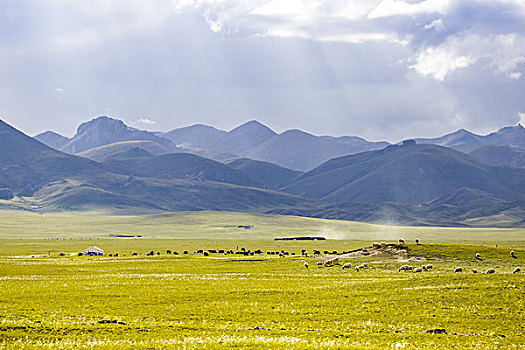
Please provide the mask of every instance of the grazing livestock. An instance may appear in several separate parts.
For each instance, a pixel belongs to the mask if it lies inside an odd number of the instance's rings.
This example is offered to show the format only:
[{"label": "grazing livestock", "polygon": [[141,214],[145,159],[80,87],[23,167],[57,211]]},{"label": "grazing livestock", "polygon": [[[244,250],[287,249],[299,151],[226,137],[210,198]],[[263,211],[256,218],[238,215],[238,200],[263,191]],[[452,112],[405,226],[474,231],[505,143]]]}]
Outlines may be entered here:
[{"label": "grazing livestock", "polygon": [[479,272],[475,269],[472,269],[473,274],[474,273],[478,273]]},{"label": "grazing livestock", "polygon": [[305,262],[304,265],[304,267],[308,269],[309,266],[308,262]]},{"label": "grazing livestock", "polygon": [[454,269],[454,273],[461,272],[463,271],[462,267],[457,267]]},{"label": "grazing livestock", "polygon": [[399,272],[404,271],[410,271],[414,268],[410,265],[403,265],[399,268]]},{"label": "grazing livestock", "polygon": [[319,266],[317,267],[322,267],[323,265],[323,261],[319,261],[315,263]]},{"label": "grazing livestock", "polygon": [[397,241],[401,244],[404,244],[405,243],[404,239],[401,239],[401,238]]},{"label": "grazing livestock", "polygon": [[130,255],[134,256],[137,256],[138,254],[135,252]]},{"label": "grazing livestock", "polygon": [[419,245],[420,243],[420,241],[417,237],[415,240],[415,243]]},{"label": "grazing livestock", "polygon": [[373,242],[372,245],[373,248],[381,248],[381,244],[378,242]]},{"label": "grazing livestock", "polygon": [[513,272],[513,274],[520,273],[521,271],[520,267],[516,267]]},{"label": "grazing livestock", "polygon": [[427,266],[426,264],[426,268],[429,270],[433,268],[433,265],[432,264],[428,264]]},{"label": "grazing livestock", "polygon": [[516,258],[518,258],[515,256],[515,252],[513,251],[510,252],[511,257]]},{"label": "grazing livestock", "polygon": [[172,253],[171,250],[167,250],[166,253],[169,255]]},{"label": "grazing livestock", "polygon": [[387,245],[387,243],[385,242],[381,242],[381,246],[384,247],[388,246]]},{"label": "grazing livestock", "polygon": [[495,273],[495,269],[491,268],[489,269],[484,273],[487,274],[493,274]]},{"label": "grazing livestock", "polygon": [[480,260],[480,254],[478,253],[476,253],[475,258],[479,260]]},{"label": "grazing livestock", "polygon": [[279,257],[280,257],[284,258],[285,256],[284,252],[280,251],[282,252],[279,252]]},{"label": "grazing livestock", "polygon": [[414,269],[413,272],[414,273],[420,273],[424,270],[423,269],[422,267],[418,267]]},{"label": "grazing livestock", "polygon": [[352,264],[350,263],[346,263],[342,265],[342,268],[343,270],[347,268],[351,268]]},{"label": "grazing livestock", "polygon": [[362,269],[366,268],[367,266],[367,264],[362,264],[356,267],[356,271],[358,272]]},{"label": "grazing livestock", "polygon": [[330,267],[334,265],[334,264],[338,262],[338,258],[334,258],[327,260],[324,262],[324,264],[325,267]]}]

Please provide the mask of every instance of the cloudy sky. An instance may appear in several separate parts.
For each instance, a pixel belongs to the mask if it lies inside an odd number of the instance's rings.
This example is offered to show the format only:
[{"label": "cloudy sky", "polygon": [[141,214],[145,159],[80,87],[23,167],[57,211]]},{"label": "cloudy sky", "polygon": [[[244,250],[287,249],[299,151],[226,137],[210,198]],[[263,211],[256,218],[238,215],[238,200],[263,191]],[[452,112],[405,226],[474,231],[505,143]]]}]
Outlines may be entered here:
[{"label": "cloudy sky", "polygon": [[151,1],[125,0],[47,1],[0,0],[0,118],[31,135],[49,129],[71,136],[79,123],[100,115],[110,115],[136,127],[152,130],[167,130],[196,123],[204,123],[228,130],[250,119],[257,119],[279,132],[293,127],[316,134],[357,135],[370,139],[394,141],[415,136],[435,136],[462,128],[483,134],[525,119],[525,0],[482,1],[446,0],[165,0]]}]

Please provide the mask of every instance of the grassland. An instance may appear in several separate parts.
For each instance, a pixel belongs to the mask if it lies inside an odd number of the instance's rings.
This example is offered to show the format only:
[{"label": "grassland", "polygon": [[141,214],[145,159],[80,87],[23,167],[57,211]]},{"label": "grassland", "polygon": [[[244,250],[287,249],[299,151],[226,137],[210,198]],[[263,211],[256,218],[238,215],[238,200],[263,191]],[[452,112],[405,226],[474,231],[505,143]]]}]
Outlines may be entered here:
[{"label": "grassland", "polygon": [[[311,236],[320,236],[334,240],[396,240],[400,237],[412,241],[416,238],[429,242],[456,242],[460,243],[479,242],[504,244],[508,242],[514,246],[525,248],[525,228],[504,229],[500,228],[460,228],[389,226],[339,220],[331,220],[289,216],[223,212],[182,212],[142,216],[125,216],[105,215],[101,212],[42,214],[6,211],[0,213],[0,238],[45,239],[54,238],[65,239],[74,238],[103,239],[115,235],[141,235],[143,239],[228,239],[245,240],[254,239],[271,240],[276,237]],[[250,230],[238,229],[237,225],[254,225]]]},{"label": "grassland", "polygon": [[[522,348],[525,343],[525,277],[521,274],[511,274],[515,266],[524,266],[523,232],[516,230],[482,230],[394,228],[354,223],[284,217],[220,213],[188,213],[145,217],[122,217],[2,215],[0,224],[0,348],[45,349],[99,348],[106,349],[146,348],[151,349],[187,348],[342,349],[456,348],[467,349]],[[355,264],[368,262],[368,269],[342,271],[340,264],[331,268],[317,267],[316,263],[325,257],[301,257],[301,250],[353,250],[370,244],[370,240],[386,240],[401,233],[407,240],[417,233],[423,244],[408,244],[410,265],[433,264],[432,270],[418,274],[398,272],[399,266],[406,263],[407,257],[389,254],[341,259]],[[267,254],[250,256],[194,253],[199,249],[238,249],[290,252],[285,258]],[[347,239],[301,242],[272,241],[275,236],[319,234],[321,228],[328,232],[347,235],[331,237]],[[103,247],[111,257],[69,256],[92,244]],[[142,232],[142,238],[108,238],[109,233],[128,234]],[[472,274],[472,267],[481,271],[495,267],[494,275]],[[426,333],[433,329],[445,329],[447,334]],[[238,229],[236,224],[255,225],[252,229]],[[456,266],[464,267],[464,273],[453,273]],[[509,250],[514,248],[517,258],[510,257]],[[476,251],[482,255],[480,260],[475,258]],[[155,256],[145,255],[153,249]],[[167,254],[168,249],[180,255]]]}]

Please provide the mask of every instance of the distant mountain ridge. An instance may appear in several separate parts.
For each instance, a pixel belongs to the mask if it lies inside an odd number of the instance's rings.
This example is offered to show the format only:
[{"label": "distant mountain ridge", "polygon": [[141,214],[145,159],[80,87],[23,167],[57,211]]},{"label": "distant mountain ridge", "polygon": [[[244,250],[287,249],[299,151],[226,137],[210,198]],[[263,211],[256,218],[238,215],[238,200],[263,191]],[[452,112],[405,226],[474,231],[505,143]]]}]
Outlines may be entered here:
[{"label": "distant mountain ridge", "polygon": [[69,139],[52,132],[46,132],[35,136],[36,139],[58,150],[74,154],[89,155],[89,150],[94,148],[127,141],[150,141],[158,143],[173,152],[181,152],[191,153],[220,161],[227,162],[244,157],[270,163],[297,171],[304,171],[309,170],[332,158],[344,155],[383,148],[390,143],[384,142],[369,142],[362,138],[353,136],[334,137],[328,136],[317,136],[298,130],[288,130],[279,134],[263,124],[255,120],[249,121],[227,132],[213,127],[201,124],[192,125],[166,132],[151,132],[134,129],[127,126],[121,121],[107,117],[99,117],[80,125],[75,136]]},{"label": "distant mountain ridge", "polygon": [[[57,151],[27,136],[4,123],[0,131],[0,188],[3,192],[0,207],[33,209],[27,206],[37,205],[42,210],[87,210],[101,207],[138,212],[176,210],[208,210],[249,211],[409,225],[474,226],[516,227],[525,225],[525,169],[491,165],[466,154],[441,146],[406,141],[401,145],[389,145],[381,149],[333,158],[304,173],[281,167],[271,163],[249,159],[240,159],[225,164],[197,156],[180,152],[156,155],[146,149],[154,151],[163,146],[159,143],[147,140],[121,141],[84,151],[103,160],[98,162]],[[263,149],[271,143],[291,137],[292,143],[304,150],[321,149],[327,141],[331,152],[333,143],[371,146],[366,140],[350,137],[335,138],[315,136],[296,130],[273,135],[255,122],[236,131],[250,144],[259,144],[252,149]],[[512,142],[518,144],[520,130],[513,127],[491,137],[502,142],[511,135]],[[292,148],[287,142],[275,149]],[[249,138],[254,130],[260,137]],[[48,137],[59,140],[55,134]],[[228,141],[227,145],[240,146]],[[300,138],[305,144],[297,143]],[[453,137],[447,140],[459,140]]]},{"label": "distant mountain ridge", "polygon": [[[96,208],[104,208],[141,211],[196,210],[263,211],[277,207],[299,205],[310,202],[310,200],[260,188],[232,184],[227,181],[235,182],[239,179],[249,185],[258,183],[240,171],[223,164],[191,155],[185,155],[191,159],[200,158],[191,164],[198,166],[191,169],[180,161],[173,162],[160,159],[138,147],[126,151],[128,161],[132,156],[145,162],[157,160],[160,165],[169,166],[175,171],[184,172],[186,168],[194,172],[200,172],[199,166],[210,164],[219,168],[219,175],[224,173],[226,178],[222,179],[190,178],[169,178],[155,173],[159,167],[152,165],[139,169],[142,176],[124,174],[108,165],[77,156],[58,151],[22,133],[0,120],[0,187],[5,193],[16,197],[4,195],[5,199],[0,199],[0,208],[33,210],[33,206],[49,211],[64,210],[88,210]],[[176,153],[159,157],[186,157]],[[231,173],[238,177],[227,178]],[[25,199],[31,197],[30,201]]]},{"label": "distant mountain ridge", "polygon": [[434,144],[454,149],[462,152],[469,153],[480,147],[492,145],[503,146],[508,146],[518,148],[525,148],[525,129],[520,123],[516,126],[510,126],[502,128],[497,131],[484,136],[475,134],[464,129],[436,138],[416,138],[415,141],[420,144]]},{"label": "distant mountain ridge", "polygon": [[483,146],[469,153],[472,156],[488,164],[499,166],[516,167],[521,168],[525,168],[525,149],[518,148],[507,146],[502,146],[490,145],[488,146]]},{"label": "distant mountain ridge", "polygon": [[350,201],[378,204],[392,202],[414,205],[421,205],[443,196],[450,195],[462,188],[481,191],[505,201],[525,201],[525,181],[525,170],[505,168],[491,166],[463,153],[442,146],[409,144],[401,146],[389,146],[383,150],[373,151],[333,159],[302,175],[292,184],[284,188],[284,192],[330,202],[340,203]]},{"label": "distant mountain ridge", "polygon": [[120,120],[104,116],[101,116],[84,123],[79,126],[75,135],[70,140],[64,137],[55,133],[48,131],[35,136],[36,139],[58,150],[72,154],[76,154],[94,148],[118,142],[135,140],[140,141],[148,140],[156,142],[172,151],[176,151],[176,147],[172,142],[165,138],[157,136],[153,133],[146,131],[130,128]]}]

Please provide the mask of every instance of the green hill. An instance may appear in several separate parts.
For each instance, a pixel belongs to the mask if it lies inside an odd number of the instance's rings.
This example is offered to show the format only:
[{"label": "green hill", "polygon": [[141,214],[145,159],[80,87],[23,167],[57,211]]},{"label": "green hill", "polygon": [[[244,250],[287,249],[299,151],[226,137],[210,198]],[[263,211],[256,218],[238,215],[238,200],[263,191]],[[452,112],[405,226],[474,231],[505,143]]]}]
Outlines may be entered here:
[{"label": "green hill", "polygon": [[285,188],[286,192],[302,196],[333,202],[359,202],[379,204],[393,202],[416,205],[426,203],[439,197],[452,194],[459,189],[464,188],[483,191],[492,196],[507,201],[523,201],[525,197],[525,170],[490,166],[458,151],[435,145],[414,145],[390,146],[382,150],[363,153],[331,160],[299,177],[297,181]]},{"label": "green hill", "polygon": [[176,178],[183,179],[192,179],[202,181],[206,180],[246,186],[264,187],[262,183],[255,180],[243,172],[239,170],[232,168],[225,164],[192,154],[186,153],[173,153],[149,159],[139,163],[131,169],[136,175],[148,177]]},{"label": "green hill", "polygon": [[[9,200],[0,200],[0,207],[42,210],[91,210],[95,208],[110,208],[116,210],[138,209],[143,211],[186,210],[251,211],[262,211],[274,208],[296,206],[309,200],[282,193],[251,187],[245,187],[216,181],[230,181],[251,186],[261,185],[244,173],[223,164],[192,155],[184,154],[176,154],[158,157],[141,163],[139,170],[146,177],[122,175],[115,173],[110,166],[81,157],[59,152],[29,137],[0,120],[0,188],[8,189],[17,196]],[[176,179],[160,178],[159,172],[164,175],[192,175],[193,170],[204,173],[194,179]],[[128,160],[134,152],[145,153],[140,150],[132,150],[127,153]]]},{"label": "green hill", "polygon": [[77,154],[77,155],[97,161],[102,162],[114,156],[133,149],[140,148],[155,156],[158,156],[171,153],[174,151],[154,141],[144,140],[135,140],[129,141],[117,142],[93,148]]},{"label": "green hill", "polygon": [[277,190],[291,183],[302,173],[298,171],[291,170],[271,163],[244,158],[227,163],[231,167],[240,170],[249,175],[249,176],[270,188]]}]

